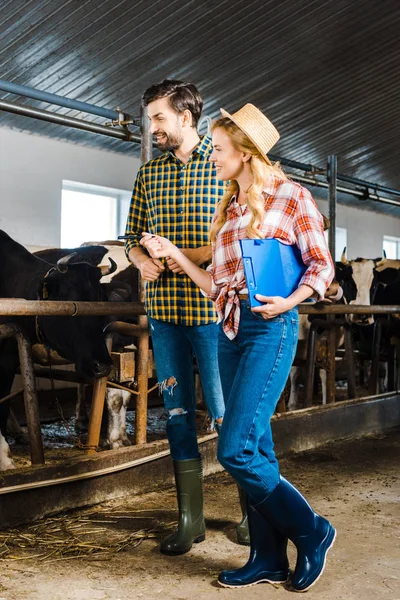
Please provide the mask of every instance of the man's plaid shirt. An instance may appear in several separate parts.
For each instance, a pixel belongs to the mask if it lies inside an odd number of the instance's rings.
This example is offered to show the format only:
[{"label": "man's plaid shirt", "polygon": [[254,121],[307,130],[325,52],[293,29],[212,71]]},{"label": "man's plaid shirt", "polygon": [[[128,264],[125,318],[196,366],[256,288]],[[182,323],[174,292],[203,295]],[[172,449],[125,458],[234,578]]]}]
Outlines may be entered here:
[{"label": "man's plaid shirt", "polygon": [[[202,137],[185,166],[170,150],[144,164],[139,170],[133,191],[127,222],[126,235],[134,235],[125,244],[127,255],[131,248],[139,246],[142,232],[145,231],[165,237],[180,248],[195,248],[209,245],[209,230],[214,211],[225,190],[225,183],[217,180],[215,169],[209,158],[212,151],[212,143],[208,137]],[[175,274],[166,268],[155,282],[146,282],[146,311],[150,317],[171,323],[186,325],[202,325],[217,321],[213,303],[202,295],[198,287],[185,275]]]}]

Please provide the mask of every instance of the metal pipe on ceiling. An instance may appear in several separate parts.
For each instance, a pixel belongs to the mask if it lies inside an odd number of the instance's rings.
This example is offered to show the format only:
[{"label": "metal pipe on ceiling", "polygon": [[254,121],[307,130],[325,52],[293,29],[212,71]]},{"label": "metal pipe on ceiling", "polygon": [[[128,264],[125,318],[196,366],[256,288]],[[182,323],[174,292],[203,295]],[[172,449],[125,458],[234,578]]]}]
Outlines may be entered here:
[{"label": "metal pipe on ceiling", "polygon": [[131,132],[127,129],[121,129],[109,128],[98,124],[64,115],[58,114],[32,107],[0,100],[0,109],[9,112],[57,124],[66,125],[75,128],[120,139],[120,140],[141,143],[141,137]]},{"label": "metal pipe on ceiling", "polygon": [[[317,187],[321,187],[327,189],[329,188],[329,184],[323,181],[316,179],[308,177],[295,174],[289,173],[290,177],[295,181]],[[336,187],[337,192],[345,193],[360,198],[365,199],[365,191],[363,190],[352,189],[347,187],[341,186]],[[400,202],[393,200],[389,198],[370,193],[368,199],[391,205],[400,208]]]},{"label": "metal pipe on ceiling", "polygon": [[76,110],[114,120],[127,120],[131,118],[131,116],[118,111],[108,109],[98,106],[57,95],[32,88],[28,86],[17,84],[0,79],[0,90],[18,95],[35,99]]},{"label": "metal pipe on ceiling", "polygon": [[337,176],[338,180],[339,180],[356,185],[363,186],[367,188],[388,193],[395,195],[400,196],[400,191],[377,184],[372,183],[352,177],[344,175],[338,174]]},{"label": "metal pipe on ceiling", "polygon": [[267,153],[269,157],[273,162],[278,162],[282,165],[287,167],[301,170],[307,172],[313,172],[317,171],[319,172],[323,170],[317,168],[311,164],[300,163],[300,162],[275,155]]},{"label": "metal pipe on ceiling", "polygon": [[[398,196],[400,196],[400,191],[377,184],[338,173],[337,174],[337,180],[346,182],[365,188],[368,192],[368,199],[376,199],[381,198],[376,194],[369,193],[369,190],[380,191]],[[304,172],[309,172],[321,174],[325,174],[325,170],[309,163],[303,163],[275,155],[269,154],[269,158],[273,161],[278,161],[282,166],[300,170]],[[363,196],[365,192],[363,191],[358,195]],[[351,188],[343,188],[344,191]],[[397,207],[399,204],[395,202]]]}]

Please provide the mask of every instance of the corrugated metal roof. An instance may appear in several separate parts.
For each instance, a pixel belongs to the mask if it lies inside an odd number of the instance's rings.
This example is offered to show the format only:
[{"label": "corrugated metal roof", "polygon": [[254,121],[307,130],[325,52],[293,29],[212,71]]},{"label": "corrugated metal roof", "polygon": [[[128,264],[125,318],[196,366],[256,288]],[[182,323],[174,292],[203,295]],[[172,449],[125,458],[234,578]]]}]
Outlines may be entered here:
[{"label": "corrugated metal roof", "polygon": [[[329,154],[337,154],[341,172],[400,190],[400,173],[397,148],[400,137],[400,79],[398,74],[400,61],[400,6],[397,0],[386,0],[382,4],[372,0],[265,0],[188,0],[138,0],[2,0],[0,4],[0,78],[109,108],[117,107],[138,116],[140,97],[146,87],[167,77],[191,80],[197,84],[205,100],[204,114],[216,117],[220,106],[232,111],[251,101],[264,111],[279,129],[281,138],[273,154],[324,167]],[[0,111],[0,126],[9,126],[124,153],[138,153],[130,144]],[[103,123],[103,119],[0,92],[0,98]],[[387,211],[400,215],[400,210],[387,207]]]}]

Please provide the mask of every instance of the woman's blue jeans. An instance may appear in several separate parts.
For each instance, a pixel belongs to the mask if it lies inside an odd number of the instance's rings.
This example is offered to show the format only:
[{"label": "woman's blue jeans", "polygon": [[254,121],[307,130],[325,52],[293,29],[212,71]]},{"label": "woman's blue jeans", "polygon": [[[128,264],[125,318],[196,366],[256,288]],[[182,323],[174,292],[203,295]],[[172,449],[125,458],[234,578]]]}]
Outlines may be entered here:
[{"label": "woman's blue jeans", "polygon": [[224,403],[218,367],[218,354],[217,350],[218,328],[216,322],[207,325],[193,326],[179,325],[149,318],[149,322],[158,379],[163,395],[165,407],[168,413],[166,431],[171,451],[171,455],[174,460],[184,460],[196,458],[200,455],[197,440],[195,416],[196,405],[193,364],[193,356],[196,357],[206,405],[210,418],[214,421],[224,416]]},{"label": "woman's blue jeans", "polygon": [[269,320],[264,320],[261,316],[251,312],[248,301],[244,299],[241,303],[241,313],[238,333],[234,341],[226,337],[220,324],[218,343],[219,367],[226,408],[218,445],[218,459],[225,468],[245,490],[255,504],[264,501],[279,483],[279,469],[274,450],[270,421],[277,403],[286,383],[294,357],[298,338],[298,314],[296,308]]}]

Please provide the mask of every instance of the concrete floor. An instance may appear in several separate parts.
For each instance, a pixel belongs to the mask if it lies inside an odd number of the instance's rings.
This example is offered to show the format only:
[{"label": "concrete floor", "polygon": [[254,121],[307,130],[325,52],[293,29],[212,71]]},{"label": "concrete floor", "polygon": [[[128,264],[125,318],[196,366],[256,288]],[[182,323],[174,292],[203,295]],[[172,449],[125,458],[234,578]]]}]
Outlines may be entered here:
[{"label": "concrete floor", "polygon": [[[9,532],[8,551],[0,544],[0,600],[123,600],[128,599],[161,600],[261,600],[290,598],[293,593],[283,587],[266,584],[235,590],[219,588],[215,582],[219,570],[241,566],[247,559],[248,549],[236,545],[234,526],[239,517],[236,486],[225,472],[207,478],[205,482],[205,510],[208,529],[206,541],[194,547],[190,553],[175,558],[159,554],[157,540],[171,530],[176,517],[174,490],[117,500]],[[281,472],[299,487],[316,510],[330,519],[337,529],[337,541],[328,555],[327,567],[322,577],[307,594],[308,598],[322,600],[400,600],[399,566],[400,562],[399,529],[400,518],[399,485],[400,440],[398,430],[328,445],[318,449],[280,460]],[[56,552],[46,543],[46,532],[78,531],[75,537],[99,547],[95,555],[65,558],[68,552]],[[21,548],[21,539],[31,539],[32,531],[41,531],[35,542]],[[289,547],[289,556],[292,566],[295,559],[294,549]],[[69,543],[64,537],[60,547]],[[124,546],[128,538],[132,541]]]}]

